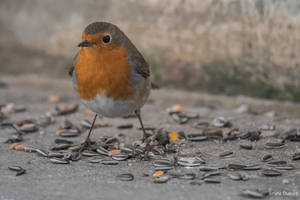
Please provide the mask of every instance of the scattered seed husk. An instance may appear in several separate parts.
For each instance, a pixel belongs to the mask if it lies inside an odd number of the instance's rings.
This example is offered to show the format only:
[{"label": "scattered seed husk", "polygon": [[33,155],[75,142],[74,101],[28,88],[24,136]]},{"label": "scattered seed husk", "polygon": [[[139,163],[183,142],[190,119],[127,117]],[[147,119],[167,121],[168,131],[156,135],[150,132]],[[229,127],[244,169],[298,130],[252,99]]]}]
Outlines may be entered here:
[{"label": "scattered seed husk", "polygon": [[243,173],[237,173],[233,174],[231,173],[227,175],[229,176],[228,177],[233,180],[238,181],[242,180],[245,181],[249,179],[249,176],[247,174]]},{"label": "scattered seed husk", "polygon": [[99,163],[104,159],[102,158],[92,158],[94,159],[89,159],[88,162],[93,163]]},{"label": "scattered seed husk", "polygon": [[223,140],[226,141],[231,141],[236,140],[238,139],[239,129],[237,128],[235,128],[228,131],[228,132],[223,135]]},{"label": "scattered seed husk", "polygon": [[72,152],[67,152],[65,153],[64,154],[63,159],[66,160],[71,160],[72,154]]},{"label": "scattered seed husk", "polygon": [[17,171],[17,172],[23,169],[21,166],[9,166],[8,169],[12,171]]},{"label": "scattered seed husk", "polygon": [[[156,146],[158,145],[153,146],[151,151],[154,155],[153,156],[155,159],[155,155],[161,155],[165,154],[167,150],[167,145],[168,145],[167,143],[166,148],[162,147],[164,146]],[[152,155],[150,154],[149,154],[150,156]]]},{"label": "scattered seed husk", "polygon": [[32,153],[36,152],[36,148],[31,146],[24,146],[24,152],[27,152]]},{"label": "scattered seed husk", "polygon": [[205,172],[210,171],[215,171],[219,169],[219,167],[213,166],[200,166],[199,169],[201,171],[207,171]]},{"label": "scattered seed husk", "polygon": [[26,133],[30,133],[38,131],[38,127],[34,124],[32,123],[28,124],[30,123],[26,124],[25,124],[19,128],[19,130]]},{"label": "scattered seed husk", "polygon": [[273,159],[273,156],[271,154],[267,154],[263,156],[262,159],[263,162],[267,162]]},{"label": "scattered seed husk", "polygon": [[300,160],[300,151],[296,151],[292,156],[292,160]]},{"label": "scattered seed husk", "polygon": [[195,157],[178,157],[177,160],[177,164],[184,167],[194,167],[199,166],[201,165],[201,161]]},{"label": "scattered seed husk", "polygon": [[59,115],[64,115],[71,114],[77,111],[79,106],[78,105],[78,104],[70,106],[66,104],[61,104],[59,105],[58,105],[55,107],[56,111],[56,113],[54,114]]},{"label": "scattered seed husk", "polygon": [[72,145],[69,149],[71,151],[80,151],[82,147],[83,144],[74,144],[76,145]]},{"label": "scattered seed husk", "polygon": [[87,150],[82,152],[82,156],[84,156],[91,157],[100,155],[96,152]]},{"label": "scattered seed husk", "polygon": [[110,150],[108,153],[108,156],[112,156],[117,155],[121,153],[121,150],[117,149],[112,149],[114,150]]},{"label": "scattered seed husk", "polygon": [[16,176],[18,176],[22,175],[26,173],[26,170],[24,169],[20,169],[22,170],[17,171]]},{"label": "scattered seed husk", "polygon": [[18,112],[22,112],[26,111],[26,108],[23,106],[18,106],[18,108],[15,104],[11,103],[8,103],[10,104],[6,104],[6,105],[1,107],[1,112],[4,114],[8,115],[13,114]]},{"label": "scattered seed husk", "polygon": [[240,136],[241,139],[247,139],[251,141],[258,141],[260,138],[261,132],[259,131],[249,131],[245,133]]},{"label": "scattered seed husk", "polygon": [[206,164],[206,162],[204,158],[203,157],[202,158],[200,154],[199,156],[195,156],[196,159],[202,164]]},{"label": "scattered seed husk", "polygon": [[15,147],[15,150],[20,151],[25,151],[25,146],[23,145],[19,145]]},{"label": "scattered seed husk", "polygon": [[194,173],[185,173],[187,174],[182,174],[178,176],[178,179],[185,180],[194,180],[196,178],[196,174]]},{"label": "scattered seed husk", "polygon": [[6,143],[10,143],[8,144],[17,143],[23,141],[23,139],[22,135],[19,134],[17,135],[10,136],[12,137],[10,138],[3,142]]},{"label": "scattered seed husk", "polygon": [[57,140],[56,138],[54,142],[57,144],[71,144],[69,145],[73,144],[73,141],[68,140],[59,138],[57,138]]},{"label": "scattered seed husk", "polygon": [[6,127],[13,128],[15,130],[17,134],[21,135],[26,134],[26,133],[20,130],[18,126],[10,122],[3,122],[1,124],[0,123],[1,127]]},{"label": "scattered seed husk", "polygon": [[112,158],[113,160],[122,161],[126,160],[130,157],[128,155],[124,154],[120,153],[122,154],[113,155]]},{"label": "scattered seed husk", "polygon": [[[152,132],[156,130],[156,127],[146,126],[144,128],[145,131],[152,131]],[[138,129],[139,130],[143,130],[140,126]]]},{"label": "scattered seed husk", "polygon": [[280,176],[283,174],[279,171],[271,169],[264,169],[262,172],[262,174],[269,177]]},{"label": "scattered seed husk", "polygon": [[107,150],[104,148],[100,146],[100,147],[97,148],[96,151],[98,153],[105,156],[108,156],[109,154],[108,150]]},{"label": "scattered seed husk", "polygon": [[200,129],[205,128],[209,126],[209,123],[207,122],[195,122],[193,125],[194,128]]},{"label": "scattered seed husk", "polygon": [[217,176],[221,174],[220,171],[213,171],[211,172],[207,172],[202,175],[201,179],[205,179],[213,176]]},{"label": "scattered seed husk", "polygon": [[134,151],[133,150],[133,149],[126,147],[121,147],[120,149],[122,153],[125,153],[129,155],[132,155]]},{"label": "scattered seed husk", "polygon": [[174,113],[172,114],[171,115],[171,116],[174,121],[179,124],[184,124],[188,122],[189,121],[189,117],[188,119],[185,115],[179,115],[178,113]]},{"label": "scattered seed husk", "polygon": [[218,128],[205,128],[207,129],[203,129],[202,134],[208,136],[214,136],[223,137],[223,130]]},{"label": "scattered seed husk", "polygon": [[57,164],[70,164],[69,160],[66,160],[61,158],[55,157],[57,158],[51,158],[49,159],[52,163]]},{"label": "scattered seed husk", "polygon": [[284,146],[285,142],[283,139],[274,138],[270,140],[265,144],[265,147],[269,149],[273,149],[282,148]]},{"label": "scattered seed husk", "polygon": [[258,164],[253,164],[255,165],[250,165],[243,168],[243,170],[249,170],[247,171],[254,170],[260,170],[261,168],[262,167]]},{"label": "scattered seed husk", "polygon": [[133,124],[123,124],[116,127],[119,129],[129,129],[133,128]]},{"label": "scattered seed husk", "polygon": [[276,130],[276,126],[274,125],[263,125],[260,129],[260,130],[265,131],[275,131]]},{"label": "scattered seed husk", "polygon": [[163,183],[167,183],[170,178],[169,176],[165,175],[162,176],[156,177],[153,179],[154,184],[155,183],[160,183],[158,184]]},{"label": "scattered seed husk", "polygon": [[81,159],[81,157],[82,153],[78,152],[68,152],[64,155],[64,159],[67,159],[73,161],[77,161]]},{"label": "scattered seed husk", "polygon": [[219,117],[215,118],[212,122],[212,126],[220,128],[223,127],[230,127],[233,125],[228,121],[224,119],[226,118],[222,117]]},{"label": "scattered seed husk", "polygon": [[204,141],[208,139],[208,137],[202,134],[191,134],[187,135],[188,140],[190,141],[199,142],[200,141]]},{"label": "scattered seed husk", "polygon": [[134,175],[130,173],[126,173],[118,175],[117,174],[117,179],[121,181],[133,181],[134,179]]},{"label": "scattered seed husk", "polygon": [[269,192],[268,191],[264,191],[257,189],[246,189],[242,191],[241,195],[246,197],[253,198],[263,198],[269,195]]},{"label": "scattered seed husk", "polygon": [[288,129],[290,130],[286,130],[283,134],[285,137],[285,139],[293,142],[299,142],[300,140],[300,130],[292,129]]},{"label": "scattered seed husk", "polygon": [[72,145],[64,143],[62,144],[57,144],[50,148],[50,150],[54,150],[52,151],[59,150],[66,150],[67,149]]},{"label": "scattered seed husk", "polygon": [[60,152],[48,152],[48,158],[63,158],[64,156],[64,154]]},{"label": "scattered seed husk", "polygon": [[80,134],[80,130],[78,129],[60,129],[57,133],[58,136],[65,137],[76,137]]},{"label": "scattered seed husk", "polygon": [[186,117],[189,119],[195,119],[199,118],[199,114],[197,113],[189,112],[185,112],[184,115]]},{"label": "scattered seed husk", "polygon": [[48,157],[48,151],[41,149],[36,148],[36,153],[41,156],[46,157]]},{"label": "scattered seed husk", "polygon": [[283,165],[287,164],[287,162],[282,160],[272,160],[274,161],[270,161],[266,164],[271,165]]},{"label": "scattered seed husk", "polygon": [[67,129],[76,128],[71,121],[70,121],[66,119],[66,120],[63,121],[63,125],[59,127],[61,128],[59,129]]},{"label": "scattered seed husk", "polygon": [[25,148],[24,145],[17,143],[13,143],[10,147],[10,149],[13,149],[19,151],[24,151]]},{"label": "scattered seed husk", "polygon": [[265,145],[265,148],[268,149],[280,149],[286,147],[286,145],[284,144],[280,146],[271,146]]},{"label": "scattered seed husk", "polygon": [[238,135],[240,133],[239,128],[234,128],[229,130],[229,135]]},{"label": "scattered seed husk", "polygon": [[204,179],[203,179],[205,183],[208,183],[217,184],[221,183],[221,181],[216,179],[206,178]]},{"label": "scattered seed husk", "polygon": [[109,144],[118,143],[119,142],[118,138],[114,137],[110,137],[105,140],[105,144]]},{"label": "scattered seed husk", "polygon": [[251,150],[253,149],[253,147],[252,143],[248,143],[244,142],[239,144],[241,145],[240,146],[242,149]]},{"label": "scattered seed husk", "polygon": [[81,120],[81,125],[85,128],[90,129],[92,126],[92,124],[89,120],[85,119],[82,121]]},{"label": "scattered seed husk", "polygon": [[174,164],[174,162],[170,160],[166,159],[161,159],[159,160],[155,160],[154,159],[153,164],[155,167],[166,166],[173,166]]},{"label": "scattered seed husk", "polygon": [[114,160],[104,160],[104,158],[101,162],[101,164],[108,165],[117,165],[120,163],[118,161]]},{"label": "scattered seed husk", "polygon": [[9,148],[11,149],[15,149],[16,146],[21,145],[18,143],[12,143]]},{"label": "scattered seed husk", "polygon": [[290,164],[285,164],[287,165],[274,166],[275,169],[282,170],[291,170],[295,169],[295,166]]},{"label": "scattered seed husk", "polygon": [[248,167],[246,165],[238,164],[228,164],[227,168],[233,170],[242,170],[246,167]]},{"label": "scattered seed husk", "polygon": [[234,153],[231,151],[226,151],[224,152],[223,152],[220,154],[219,155],[220,158],[229,158],[234,157]]},{"label": "scattered seed husk", "polygon": [[42,115],[41,116],[40,115],[36,121],[36,124],[42,127],[46,127],[50,125],[55,123],[55,119],[52,117],[54,116]]},{"label": "scattered seed husk", "polygon": [[32,124],[33,122],[33,120],[31,119],[22,119],[24,120],[20,120],[16,122],[16,125],[20,127],[24,125],[25,124]]}]

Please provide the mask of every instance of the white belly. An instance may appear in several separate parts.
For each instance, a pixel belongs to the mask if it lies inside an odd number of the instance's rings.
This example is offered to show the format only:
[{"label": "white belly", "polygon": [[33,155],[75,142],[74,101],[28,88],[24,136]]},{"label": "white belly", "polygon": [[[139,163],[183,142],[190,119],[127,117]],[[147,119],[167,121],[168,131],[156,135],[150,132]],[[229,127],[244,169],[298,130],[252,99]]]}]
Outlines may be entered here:
[{"label": "white belly", "polygon": [[131,114],[136,110],[138,106],[138,101],[137,103],[134,99],[130,100],[113,100],[113,99],[102,96],[97,95],[95,99],[88,101],[83,100],[83,104],[96,113],[103,116],[108,117],[118,117],[127,115]]},{"label": "white belly", "polygon": [[82,100],[83,104],[96,113],[103,116],[112,118],[115,117],[119,117],[129,115],[133,113],[134,111],[138,110],[144,105],[147,100],[149,96],[151,87],[151,83],[150,79],[147,79],[141,83],[137,85],[135,85],[135,94],[133,98],[128,100],[114,100],[111,98],[109,98],[105,95],[97,95],[94,99],[90,101]]}]

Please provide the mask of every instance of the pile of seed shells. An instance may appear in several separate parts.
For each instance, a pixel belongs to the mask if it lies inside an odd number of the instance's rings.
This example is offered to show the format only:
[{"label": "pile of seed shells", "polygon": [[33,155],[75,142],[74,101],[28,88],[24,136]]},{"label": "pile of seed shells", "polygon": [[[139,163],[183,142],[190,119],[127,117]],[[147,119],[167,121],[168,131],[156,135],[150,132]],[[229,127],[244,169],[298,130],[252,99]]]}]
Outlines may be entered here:
[{"label": "pile of seed shells", "polygon": [[[295,168],[291,161],[300,160],[300,150],[296,150],[291,157],[284,160],[278,160],[271,154],[267,154],[257,160],[257,163],[249,165],[242,163],[231,163],[221,166],[209,163],[201,153],[189,154],[182,153],[184,144],[212,140],[218,140],[222,142],[236,140],[240,140],[239,145],[241,149],[253,150],[253,141],[259,141],[263,131],[273,131],[277,128],[273,125],[266,125],[256,130],[242,131],[234,127],[232,123],[223,117],[217,117],[210,121],[200,121],[198,113],[193,113],[183,112],[182,105],[175,105],[167,111],[171,119],[180,124],[187,124],[190,120],[197,121],[190,125],[200,131],[196,133],[172,132],[162,129],[157,129],[154,127],[147,127],[146,129],[148,136],[145,142],[140,141],[136,141],[131,144],[123,144],[118,137],[102,137],[95,141],[91,141],[89,148],[81,152],[82,142],[75,143],[67,138],[77,137],[82,133],[87,131],[91,126],[91,122],[85,119],[79,126],[66,119],[57,131],[57,138],[53,141],[53,145],[46,149],[42,149],[24,144],[20,144],[23,140],[23,136],[33,132],[41,131],[46,127],[56,123],[55,117],[61,115],[68,115],[74,113],[78,110],[78,105],[70,106],[64,105],[56,106],[55,112],[47,113],[32,119],[25,119],[15,122],[9,121],[9,115],[19,112],[25,112],[25,108],[10,104],[1,106],[0,119],[0,124],[1,128],[8,128],[12,129],[16,132],[4,142],[11,144],[10,148],[15,150],[34,153],[47,159],[54,164],[69,164],[82,159],[90,163],[106,165],[118,165],[120,162],[141,159],[152,163],[154,174],[143,174],[152,178],[153,183],[159,184],[166,183],[172,179],[188,180],[191,185],[214,184],[219,184],[223,181],[221,177],[225,177],[234,181],[247,181],[250,177],[247,171],[260,171],[261,175],[267,177],[273,177],[282,176],[285,170],[294,170]],[[265,149],[278,149],[286,147],[288,142],[300,142],[300,130],[294,129],[289,129],[279,136],[272,136],[265,144]],[[252,198],[263,198],[269,195],[271,191],[255,188],[242,190],[240,195]],[[134,175],[130,173],[119,174],[116,178],[121,181],[134,181]],[[198,169],[200,173],[175,173],[173,169],[188,168]],[[219,159],[228,159],[234,156],[234,152],[230,151],[226,151],[219,154]],[[17,172],[17,176],[25,174],[26,170],[19,166],[11,166],[9,169]],[[133,128],[133,124],[124,124],[117,127],[119,129],[129,129]],[[96,124],[95,128],[111,126],[107,124],[99,125]]]}]

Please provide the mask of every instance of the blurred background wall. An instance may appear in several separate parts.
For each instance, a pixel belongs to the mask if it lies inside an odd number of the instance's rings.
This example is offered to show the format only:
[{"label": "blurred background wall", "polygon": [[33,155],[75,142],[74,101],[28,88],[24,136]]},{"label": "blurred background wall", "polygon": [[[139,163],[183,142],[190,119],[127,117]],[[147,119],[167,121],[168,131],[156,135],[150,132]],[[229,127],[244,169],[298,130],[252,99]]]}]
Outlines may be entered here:
[{"label": "blurred background wall", "polygon": [[34,74],[53,77],[66,78],[68,69],[72,61],[72,57],[77,50],[76,46],[81,39],[81,34],[86,25],[95,21],[108,21],[118,25],[131,39],[145,56],[147,60],[151,65],[154,78],[160,85],[185,89],[198,90],[231,95],[241,94],[259,97],[300,101],[300,0],[147,0],[139,1],[133,0],[0,0],[0,77],[8,74],[17,76],[25,74]]}]

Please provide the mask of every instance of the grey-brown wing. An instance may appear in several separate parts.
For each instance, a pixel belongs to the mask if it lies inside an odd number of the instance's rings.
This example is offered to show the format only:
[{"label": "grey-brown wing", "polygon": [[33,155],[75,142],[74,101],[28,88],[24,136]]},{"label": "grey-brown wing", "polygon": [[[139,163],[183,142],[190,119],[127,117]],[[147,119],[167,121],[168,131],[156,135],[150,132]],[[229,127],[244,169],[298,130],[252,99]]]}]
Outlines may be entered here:
[{"label": "grey-brown wing", "polygon": [[139,56],[129,58],[132,59],[134,61],[134,65],[136,72],[142,76],[142,77],[147,78],[150,76],[150,69],[148,64],[142,56],[141,55]]},{"label": "grey-brown wing", "polygon": [[[149,65],[144,59],[142,56],[138,56],[134,57],[131,57],[131,62],[134,61],[135,71],[144,78],[146,78],[150,77],[150,69]],[[151,88],[154,89],[159,89],[160,87],[156,84],[152,82],[151,83]]]},{"label": "grey-brown wing", "polygon": [[73,72],[75,69],[76,64],[79,52],[78,51],[75,55],[75,58],[74,56],[72,64],[69,70],[69,74],[72,78],[73,75]]},{"label": "grey-brown wing", "polygon": [[70,67],[69,74],[72,78],[73,85],[76,91],[77,89],[77,81],[75,73],[76,69],[76,64],[79,52],[77,52],[73,60],[72,66]]}]

